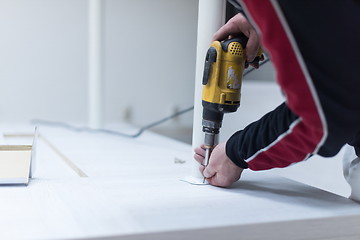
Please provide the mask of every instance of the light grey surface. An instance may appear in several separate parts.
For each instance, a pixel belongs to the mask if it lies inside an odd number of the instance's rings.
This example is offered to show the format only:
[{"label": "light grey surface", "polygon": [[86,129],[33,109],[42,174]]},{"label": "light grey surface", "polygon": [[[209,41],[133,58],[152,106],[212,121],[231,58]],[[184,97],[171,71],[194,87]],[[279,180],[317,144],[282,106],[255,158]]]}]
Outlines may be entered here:
[{"label": "light grey surface", "polygon": [[[233,227],[255,226],[260,223],[257,235],[267,236],[268,227],[261,228],[261,226],[275,226],[279,228],[295,220],[303,221],[306,228],[312,228],[315,235],[317,231],[307,224],[308,219],[360,216],[360,206],[345,198],[279,177],[269,175],[262,172],[245,172],[242,181],[227,189],[208,186],[194,186],[178,180],[189,173],[191,157],[189,159],[190,146],[182,143],[147,132],[138,139],[128,139],[99,134],[76,133],[61,129],[40,127],[40,140],[38,144],[38,164],[35,179],[31,181],[28,187],[0,187],[0,210],[2,214],[0,221],[0,238],[44,239],[83,238],[111,236],[134,236],[141,233],[151,238],[151,233],[159,234],[166,233],[168,237],[174,237],[181,232],[190,237],[192,233],[206,236],[204,228],[227,229],[230,238],[239,233]],[[81,178],[57,156],[41,138],[45,139],[62,152],[64,156],[70,160],[86,173],[87,178]],[[134,131],[123,125],[122,130]],[[300,234],[304,229],[293,228]],[[180,164],[175,158],[187,161]],[[246,236],[252,236],[249,231]],[[350,231],[355,231],[351,226]]]},{"label": "light grey surface", "polygon": [[[104,72],[104,117],[106,122],[115,122],[126,120],[141,125],[168,115],[193,104],[197,16],[197,0],[176,0],[172,1],[162,0],[102,0],[104,6],[104,47],[105,55],[103,60]],[[88,23],[87,18],[88,0],[0,0],[0,27],[1,31],[0,46],[0,63],[1,67],[0,78],[1,87],[0,94],[0,123],[13,122],[23,122],[36,118],[76,122],[87,124],[88,54]],[[192,117],[178,118],[178,122],[191,127]]]}]

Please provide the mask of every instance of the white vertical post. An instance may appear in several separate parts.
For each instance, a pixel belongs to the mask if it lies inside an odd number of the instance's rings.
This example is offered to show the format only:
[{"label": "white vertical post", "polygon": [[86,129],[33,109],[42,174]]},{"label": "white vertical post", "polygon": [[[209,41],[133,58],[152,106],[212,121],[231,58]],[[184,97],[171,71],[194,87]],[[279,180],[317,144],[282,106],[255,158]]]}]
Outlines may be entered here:
[{"label": "white vertical post", "polygon": [[[196,62],[195,90],[194,105],[193,131],[192,144],[193,148],[197,147],[204,143],[204,134],[202,131],[202,81],[205,59],[206,53],[211,43],[211,39],[214,33],[224,24],[225,18],[225,0],[199,0],[198,13],[197,45]],[[199,166],[196,161],[193,161],[192,176],[198,178],[202,178],[202,176],[198,169]]]},{"label": "white vertical post", "polygon": [[102,69],[102,51],[103,47],[102,38],[102,19],[103,21],[102,10],[103,0],[88,0],[88,22],[89,26],[88,29],[89,33],[88,52],[88,110],[88,116],[89,126],[93,128],[98,128],[102,127],[102,115],[103,117],[102,106],[103,99],[102,92],[102,76],[103,78]]}]

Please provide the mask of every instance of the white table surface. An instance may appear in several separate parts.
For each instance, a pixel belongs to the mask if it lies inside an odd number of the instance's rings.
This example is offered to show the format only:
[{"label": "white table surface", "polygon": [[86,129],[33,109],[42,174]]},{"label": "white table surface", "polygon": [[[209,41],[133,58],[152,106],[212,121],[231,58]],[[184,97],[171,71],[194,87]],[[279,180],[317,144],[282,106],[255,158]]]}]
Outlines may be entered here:
[{"label": "white table surface", "polygon": [[[100,134],[78,133],[58,128],[40,127],[40,135],[45,138],[39,139],[37,153],[37,168],[35,175],[28,186],[0,186],[0,239],[71,239],[75,238],[144,239],[218,239],[222,236],[226,239],[260,239],[302,239],[328,239],[347,235],[351,239],[356,239],[360,234],[358,224],[360,220],[360,205],[347,199],[294,181],[260,172],[245,171],[242,180],[228,189],[209,186],[196,186],[178,180],[190,174],[191,162],[191,146],[148,132],[136,139],[130,139]],[[44,139],[48,141],[89,177],[81,177],[75,172],[45,143]],[[187,162],[180,164],[179,159]]]}]

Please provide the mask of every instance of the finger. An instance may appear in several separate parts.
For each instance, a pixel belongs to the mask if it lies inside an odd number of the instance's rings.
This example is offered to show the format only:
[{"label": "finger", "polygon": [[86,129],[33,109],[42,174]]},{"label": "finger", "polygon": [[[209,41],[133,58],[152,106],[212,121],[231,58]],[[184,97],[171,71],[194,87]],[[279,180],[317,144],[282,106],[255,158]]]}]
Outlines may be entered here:
[{"label": "finger", "polygon": [[249,63],[253,68],[258,69],[260,65],[259,62],[263,60],[260,60],[264,58],[262,54],[261,56],[256,56],[252,62],[250,62],[246,61],[246,62],[249,66]]},{"label": "finger", "polygon": [[[219,41],[223,40],[228,39],[229,35],[236,34],[233,23],[229,22],[228,23],[224,25],[213,35],[212,40],[213,41]],[[236,27],[235,28],[236,30]]]},{"label": "finger", "polygon": [[203,164],[204,158],[204,156],[201,156],[197,154],[194,154],[194,158],[198,163]]},{"label": "finger", "polygon": [[256,69],[260,68],[259,67],[259,63],[258,62],[256,63],[251,63],[251,66],[255,68]]},{"label": "finger", "polygon": [[212,176],[214,177],[208,178],[206,179],[209,184],[213,186],[218,186],[217,183],[216,179],[216,175]]},{"label": "finger", "polygon": [[214,169],[209,165],[204,169],[203,174],[205,178],[209,178],[213,177],[216,173],[215,169]]},{"label": "finger", "polygon": [[258,52],[259,48],[259,39],[257,33],[256,34],[255,30],[251,30],[249,35],[248,38],[249,38],[246,47],[246,52],[247,60],[248,62],[252,62],[256,56]]},{"label": "finger", "polygon": [[201,156],[205,156],[205,148],[195,148],[194,150],[195,154],[197,154]]},{"label": "finger", "polygon": [[216,174],[211,178],[210,178],[206,180],[210,183],[208,184],[219,187],[227,187],[231,185],[232,183],[231,181],[224,179],[218,174]]},{"label": "finger", "polygon": [[223,187],[220,181],[219,180],[219,175],[217,174],[216,173],[213,177],[209,178],[206,179],[210,185],[219,187]]}]

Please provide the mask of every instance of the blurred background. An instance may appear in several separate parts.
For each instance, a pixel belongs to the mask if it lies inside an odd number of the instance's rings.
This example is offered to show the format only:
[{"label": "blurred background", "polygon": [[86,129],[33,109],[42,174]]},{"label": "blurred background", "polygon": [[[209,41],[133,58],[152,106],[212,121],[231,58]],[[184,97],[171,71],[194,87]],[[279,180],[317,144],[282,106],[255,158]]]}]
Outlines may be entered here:
[{"label": "blurred background", "polygon": [[[102,32],[103,44],[102,69],[103,98],[102,113],[104,126],[119,122],[126,122],[136,126],[142,126],[193,105],[194,93],[198,1],[196,0],[114,0],[103,0],[103,28]],[[89,94],[88,57],[89,32],[88,9],[89,0],[0,0],[0,27],[1,31],[0,44],[0,123],[23,123],[35,119],[40,119],[87,125],[89,121],[88,94]],[[177,138],[182,141],[191,142],[192,111],[155,128],[154,131]],[[245,78],[257,81],[274,81],[273,70],[270,63],[265,65],[259,70],[250,74]]]}]

